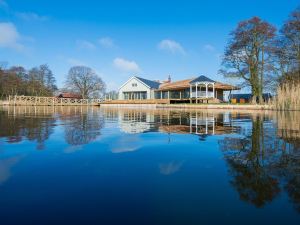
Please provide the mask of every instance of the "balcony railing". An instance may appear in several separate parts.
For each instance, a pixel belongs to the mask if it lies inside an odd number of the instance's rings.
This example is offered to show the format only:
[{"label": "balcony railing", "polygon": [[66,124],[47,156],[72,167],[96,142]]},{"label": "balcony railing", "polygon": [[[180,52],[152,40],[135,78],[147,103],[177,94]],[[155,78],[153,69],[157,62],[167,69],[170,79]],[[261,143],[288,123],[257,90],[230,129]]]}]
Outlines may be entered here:
[{"label": "balcony railing", "polygon": [[190,118],[190,125],[204,125],[211,124],[215,123],[215,121],[214,117],[208,117],[204,119],[194,118]]},{"label": "balcony railing", "polygon": [[[209,98],[213,98],[214,97],[214,93],[209,91],[208,90],[207,95],[206,97],[206,92],[204,91],[198,91],[197,93],[197,97],[200,98],[207,98],[205,97]],[[192,98],[196,98],[196,92],[192,92],[191,95]]]}]

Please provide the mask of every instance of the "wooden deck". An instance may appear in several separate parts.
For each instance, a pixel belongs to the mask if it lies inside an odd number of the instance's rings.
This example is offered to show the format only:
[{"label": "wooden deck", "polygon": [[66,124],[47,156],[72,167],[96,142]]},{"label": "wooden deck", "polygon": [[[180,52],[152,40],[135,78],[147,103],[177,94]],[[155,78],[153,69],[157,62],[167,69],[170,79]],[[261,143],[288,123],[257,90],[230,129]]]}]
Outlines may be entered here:
[{"label": "wooden deck", "polygon": [[165,104],[184,103],[220,103],[220,100],[215,98],[188,98],[186,99],[148,99],[130,100],[107,100],[102,102],[101,104]]},{"label": "wooden deck", "polygon": [[102,104],[170,104],[171,99],[144,99],[140,100],[107,100],[101,103]]}]

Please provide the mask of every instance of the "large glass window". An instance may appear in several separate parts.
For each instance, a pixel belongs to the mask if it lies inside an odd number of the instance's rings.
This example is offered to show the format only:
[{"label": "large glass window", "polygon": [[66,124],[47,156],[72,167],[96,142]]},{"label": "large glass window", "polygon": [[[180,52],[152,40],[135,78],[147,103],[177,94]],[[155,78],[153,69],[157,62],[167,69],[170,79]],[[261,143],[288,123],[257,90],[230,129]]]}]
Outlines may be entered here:
[{"label": "large glass window", "polygon": [[[172,99],[180,99],[181,96],[181,99],[186,99],[190,98],[190,93],[189,89],[184,89],[182,90],[170,90],[169,93],[169,98]],[[154,95],[155,99],[168,99],[168,91],[156,91]]]},{"label": "large glass window", "polygon": [[143,99],[147,99],[147,92],[123,92],[124,96],[124,100],[136,100]]}]

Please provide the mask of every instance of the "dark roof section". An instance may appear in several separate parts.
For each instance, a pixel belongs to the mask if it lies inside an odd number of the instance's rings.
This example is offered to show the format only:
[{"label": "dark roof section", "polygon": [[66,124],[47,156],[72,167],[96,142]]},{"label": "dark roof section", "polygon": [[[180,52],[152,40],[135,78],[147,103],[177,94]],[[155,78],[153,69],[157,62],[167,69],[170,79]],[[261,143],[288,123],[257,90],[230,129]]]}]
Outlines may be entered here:
[{"label": "dark roof section", "polygon": [[203,82],[209,82],[214,83],[217,81],[212,80],[209,78],[203,75],[200,76],[191,81],[190,83]]},{"label": "dark roof section", "polygon": [[158,89],[161,83],[160,83],[156,81],[149,80],[139,77],[135,77],[145,84],[151,88],[156,89]]},{"label": "dark roof section", "polygon": [[[233,99],[248,99],[248,100],[252,98],[253,95],[251,94],[232,94],[228,96],[230,97],[228,98]],[[265,99],[273,98],[271,97],[273,96],[269,93],[263,93],[263,96],[261,96]]]}]

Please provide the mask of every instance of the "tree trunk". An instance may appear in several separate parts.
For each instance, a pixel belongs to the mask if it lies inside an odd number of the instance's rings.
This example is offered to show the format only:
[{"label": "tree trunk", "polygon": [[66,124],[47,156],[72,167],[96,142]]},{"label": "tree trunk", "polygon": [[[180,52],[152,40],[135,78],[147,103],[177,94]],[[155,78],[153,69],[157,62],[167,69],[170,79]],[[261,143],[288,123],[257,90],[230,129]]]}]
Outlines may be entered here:
[{"label": "tree trunk", "polygon": [[264,67],[264,46],[262,46],[262,53],[261,64],[260,79],[260,83],[259,98],[259,103],[262,104],[263,104],[263,83]]},{"label": "tree trunk", "polygon": [[257,102],[257,98],[259,97],[260,89],[260,84],[258,72],[259,71],[257,65],[255,65],[250,69],[250,73],[251,79],[250,81],[251,85],[252,101],[252,104],[256,104]]}]

